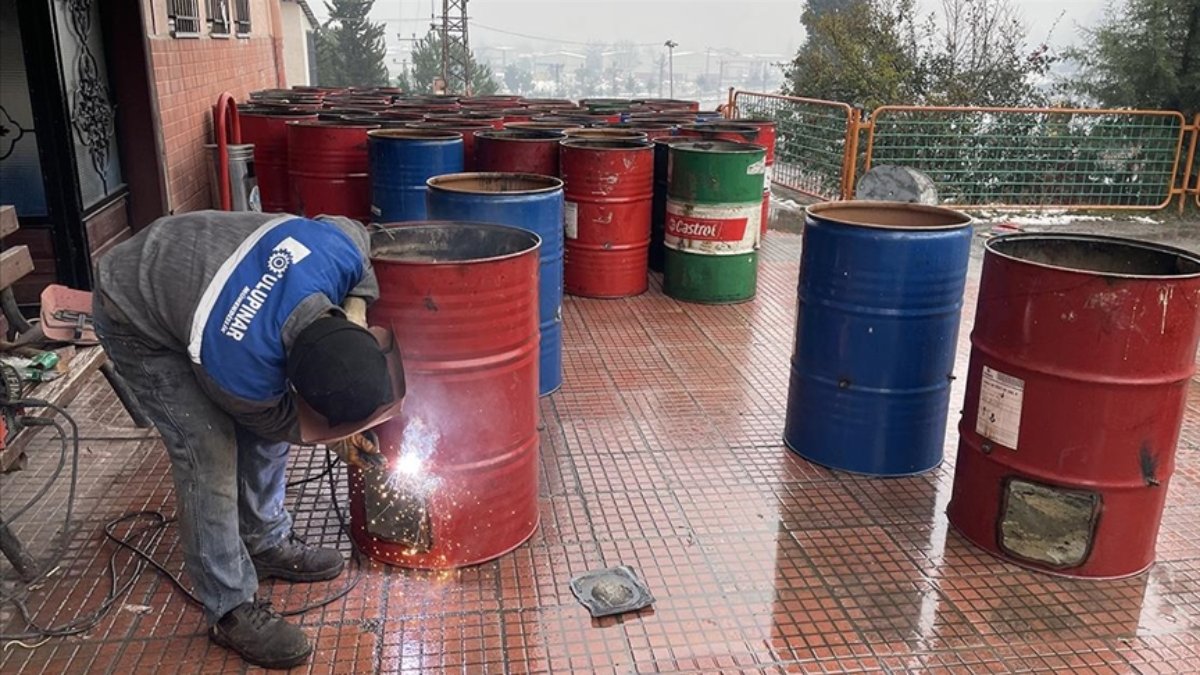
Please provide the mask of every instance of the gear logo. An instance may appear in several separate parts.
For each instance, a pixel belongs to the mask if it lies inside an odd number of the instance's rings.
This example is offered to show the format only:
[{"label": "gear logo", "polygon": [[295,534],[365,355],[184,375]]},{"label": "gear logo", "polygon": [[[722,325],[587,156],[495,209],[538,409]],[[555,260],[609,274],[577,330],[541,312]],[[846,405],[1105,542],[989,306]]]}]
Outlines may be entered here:
[{"label": "gear logo", "polygon": [[267,262],[268,270],[277,275],[284,273],[291,265],[299,263],[311,253],[310,249],[292,237],[287,237],[278,244],[268,257]]}]

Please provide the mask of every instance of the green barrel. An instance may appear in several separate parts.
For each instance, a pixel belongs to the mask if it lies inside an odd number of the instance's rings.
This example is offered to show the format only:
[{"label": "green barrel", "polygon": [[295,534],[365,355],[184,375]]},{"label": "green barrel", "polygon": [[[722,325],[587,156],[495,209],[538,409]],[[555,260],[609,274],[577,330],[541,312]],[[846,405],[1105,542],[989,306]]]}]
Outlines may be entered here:
[{"label": "green barrel", "polygon": [[765,170],[765,149],[756,145],[724,141],[699,141],[670,145],[664,245],[665,249],[663,288],[667,296],[684,301],[709,304],[737,303],[752,299],[756,292],[761,216],[762,188]]}]

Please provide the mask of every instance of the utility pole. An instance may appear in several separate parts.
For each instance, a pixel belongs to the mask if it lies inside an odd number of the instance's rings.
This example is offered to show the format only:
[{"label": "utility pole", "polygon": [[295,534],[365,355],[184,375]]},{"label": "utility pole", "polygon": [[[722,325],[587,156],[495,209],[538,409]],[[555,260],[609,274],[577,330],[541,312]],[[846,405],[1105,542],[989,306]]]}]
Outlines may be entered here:
[{"label": "utility pole", "polygon": [[664,94],[664,90],[663,87],[665,80],[666,57],[660,54],[659,63],[658,93],[658,98],[663,98]]},{"label": "utility pole", "polygon": [[448,92],[471,94],[472,73],[468,29],[467,0],[443,0],[443,12],[441,18],[440,34],[442,51],[441,60],[441,76],[446,85]]},{"label": "utility pole", "polygon": [[669,55],[669,98],[674,98],[673,83],[673,49],[679,44],[669,39],[663,44],[667,47]]}]

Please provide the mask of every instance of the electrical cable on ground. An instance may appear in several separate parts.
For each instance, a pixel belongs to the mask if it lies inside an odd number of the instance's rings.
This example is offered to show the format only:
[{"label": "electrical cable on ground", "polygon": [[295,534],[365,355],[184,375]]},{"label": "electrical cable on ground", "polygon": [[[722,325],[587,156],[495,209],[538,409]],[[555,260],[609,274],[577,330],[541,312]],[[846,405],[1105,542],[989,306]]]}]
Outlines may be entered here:
[{"label": "electrical cable on ground", "polygon": [[[156,510],[133,511],[105,523],[103,530],[106,538],[118,546],[108,560],[108,589],[98,607],[90,612],[76,617],[59,626],[39,626],[26,605],[30,595],[46,577],[58,568],[69,546],[71,521],[77,488],[80,435],[75,419],[61,407],[39,399],[21,399],[1,402],[10,407],[47,408],[68,421],[71,428],[71,457],[70,484],[60,546],[42,567],[42,571],[13,594],[0,594],[0,604],[14,604],[27,626],[26,633],[0,634],[6,649],[12,646],[35,648],[50,638],[82,634],[96,627],[131,589],[148,566],[163,576],[190,602],[199,606],[201,601],[183,584],[181,579],[156,560],[149,551],[159,544],[167,527],[177,521]],[[351,540],[351,557],[355,567],[354,575],[345,587],[313,603],[281,612],[285,616],[294,616],[326,606],[348,595],[359,583],[363,575],[364,563],[360,551],[350,535],[349,526],[338,502],[333,474],[337,462],[329,449],[325,447],[325,468],[315,474],[286,484],[291,487],[327,478],[330,496],[341,532]],[[12,521],[24,514],[47,494],[66,466],[68,435],[66,429],[56,420],[26,416],[20,421],[27,425],[53,426],[58,432],[61,446],[59,463],[44,486],[7,521]],[[129,552],[136,562],[129,577],[121,582],[116,556],[122,549]],[[116,533],[117,527],[140,519],[151,519],[151,523],[122,537]],[[39,640],[36,644],[26,644],[24,640]]]}]

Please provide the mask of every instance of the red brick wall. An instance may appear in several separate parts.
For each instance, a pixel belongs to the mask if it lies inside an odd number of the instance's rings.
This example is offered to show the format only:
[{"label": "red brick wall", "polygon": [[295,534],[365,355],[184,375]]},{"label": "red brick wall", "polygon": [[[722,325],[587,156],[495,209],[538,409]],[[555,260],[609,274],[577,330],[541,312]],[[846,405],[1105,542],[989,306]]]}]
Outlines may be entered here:
[{"label": "red brick wall", "polygon": [[198,39],[176,39],[168,37],[149,37],[161,125],[167,178],[168,202],[173,213],[211,208],[205,143],[213,143],[211,110],[220,93],[227,91],[240,101],[245,101],[250,91],[278,86],[275,46],[269,34],[247,39],[215,39],[206,36]]}]

